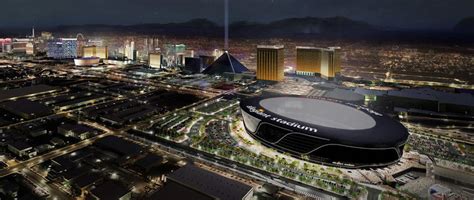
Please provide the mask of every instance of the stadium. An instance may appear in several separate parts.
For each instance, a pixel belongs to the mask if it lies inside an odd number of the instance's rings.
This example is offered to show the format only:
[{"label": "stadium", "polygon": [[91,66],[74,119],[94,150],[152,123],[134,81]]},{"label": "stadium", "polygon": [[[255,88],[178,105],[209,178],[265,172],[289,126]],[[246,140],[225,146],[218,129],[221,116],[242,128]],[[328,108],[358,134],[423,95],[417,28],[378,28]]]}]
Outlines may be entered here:
[{"label": "stadium", "polygon": [[283,153],[315,162],[328,165],[349,168],[361,168],[386,166],[396,162],[401,158],[404,145],[409,135],[407,129],[396,120],[362,106],[337,100],[322,98],[307,98],[295,96],[277,96],[275,97],[254,97],[240,101],[240,106],[246,131],[255,139],[259,141],[264,145]]}]

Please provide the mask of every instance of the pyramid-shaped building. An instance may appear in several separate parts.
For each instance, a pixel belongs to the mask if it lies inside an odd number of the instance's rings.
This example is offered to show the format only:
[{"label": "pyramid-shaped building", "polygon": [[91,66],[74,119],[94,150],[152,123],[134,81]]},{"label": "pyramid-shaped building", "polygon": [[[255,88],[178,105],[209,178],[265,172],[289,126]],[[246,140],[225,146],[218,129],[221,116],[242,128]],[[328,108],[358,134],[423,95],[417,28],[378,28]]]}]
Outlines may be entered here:
[{"label": "pyramid-shaped building", "polygon": [[248,69],[234,57],[231,55],[226,51],[221,56],[205,69],[202,73],[207,74],[214,74],[235,73],[241,73],[249,70]]}]

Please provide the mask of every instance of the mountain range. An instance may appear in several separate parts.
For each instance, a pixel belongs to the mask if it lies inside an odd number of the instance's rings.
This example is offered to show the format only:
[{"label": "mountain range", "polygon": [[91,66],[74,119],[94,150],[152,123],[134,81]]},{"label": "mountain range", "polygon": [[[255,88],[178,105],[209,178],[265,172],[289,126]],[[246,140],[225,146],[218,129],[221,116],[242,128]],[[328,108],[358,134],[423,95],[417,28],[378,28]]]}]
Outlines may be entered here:
[{"label": "mountain range", "polygon": [[[353,20],[345,17],[330,17],[326,18],[310,17],[292,18],[284,19],[267,23],[260,23],[244,21],[238,21],[229,25],[231,37],[303,37],[307,36],[311,37],[315,36],[343,38],[370,38],[381,39],[390,38],[394,39],[401,38],[408,38],[414,40],[422,38],[435,39],[433,40],[459,39],[463,40],[467,38],[466,34],[470,36],[474,31],[474,17],[465,18],[455,25],[452,30],[405,30],[394,27],[385,27],[372,25],[366,22]],[[109,25],[99,24],[77,25],[67,25],[45,28],[36,28],[42,31],[50,31],[59,35],[74,35],[78,33],[82,33],[92,35],[117,34],[115,33],[134,35],[138,34],[151,35],[195,36],[210,36],[221,37],[224,31],[223,26],[206,19],[195,19],[181,23],[160,23],[128,25]],[[29,31],[24,29],[25,35]]]},{"label": "mountain range", "polygon": [[472,17],[468,17],[463,19],[457,23],[454,27],[454,31],[461,32],[470,33],[474,33],[474,16]]},{"label": "mountain range", "polygon": [[[260,23],[241,21],[230,24],[230,31],[233,36],[287,36],[304,35],[323,34],[321,35],[332,34],[344,35],[353,34],[364,34],[371,33],[378,30],[378,28],[367,23],[359,21],[356,21],[343,17],[319,18],[313,17],[308,17],[304,18],[292,18],[280,20],[269,23]],[[57,33],[76,33],[80,32],[87,33],[113,33],[117,32],[135,34],[153,34],[192,35],[196,35],[221,36],[223,32],[223,27],[207,19],[194,19],[189,21],[181,23],[148,24],[126,25],[102,25],[98,24],[86,25],[81,25],[59,26],[47,29],[49,31]]]}]

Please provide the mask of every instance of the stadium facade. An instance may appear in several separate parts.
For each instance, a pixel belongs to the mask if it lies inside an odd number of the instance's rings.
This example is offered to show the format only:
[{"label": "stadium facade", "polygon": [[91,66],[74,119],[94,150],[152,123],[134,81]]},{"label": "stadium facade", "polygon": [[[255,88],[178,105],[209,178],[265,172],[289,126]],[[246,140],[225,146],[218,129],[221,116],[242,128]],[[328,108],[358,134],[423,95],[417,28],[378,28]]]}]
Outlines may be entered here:
[{"label": "stadium facade", "polygon": [[363,168],[389,165],[396,162],[402,157],[404,145],[408,138],[408,131],[401,123],[389,117],[363,106],[337,100],[322,98],[307,98],[295,96],[278,96],[276,97],[254,97],[241,101],[240,105],[246,130],[251,136],[263,144],[280,152],[315,162],[335,166],[349,168]]}]

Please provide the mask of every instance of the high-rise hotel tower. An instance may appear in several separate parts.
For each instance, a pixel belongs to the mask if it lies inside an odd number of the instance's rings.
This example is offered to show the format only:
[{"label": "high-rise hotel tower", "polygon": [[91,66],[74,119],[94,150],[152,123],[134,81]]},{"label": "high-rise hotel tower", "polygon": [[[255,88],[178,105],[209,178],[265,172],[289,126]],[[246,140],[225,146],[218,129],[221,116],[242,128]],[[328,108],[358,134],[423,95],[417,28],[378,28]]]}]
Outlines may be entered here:
[{"label": "high-rise hotel tower", "polygon": [[320,76],[326,79],[333,79],[340,73],[341,69],[340,48],[338,47],[321,48],[311,47],[303,47],[300,46],[296,47],[297,55],[296,68],[297,74],[304,75],[316,76]]},{"label": "high-rise hotel tower", "polygon": [[278,45],[280,46],[274,46],[259,45],[257,48],[257,79],[260,80],[276,81],[280,81],[284,79],[284,46]]}]

